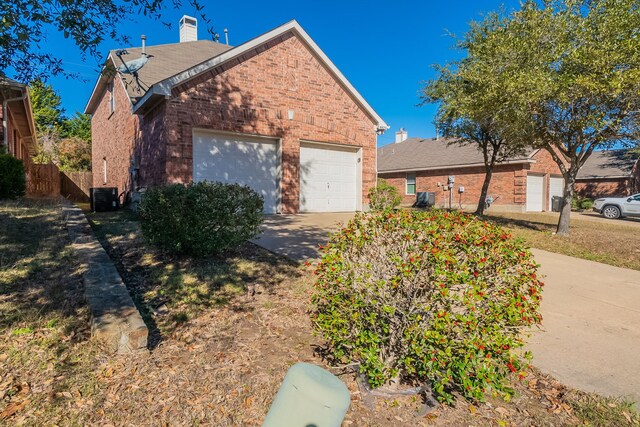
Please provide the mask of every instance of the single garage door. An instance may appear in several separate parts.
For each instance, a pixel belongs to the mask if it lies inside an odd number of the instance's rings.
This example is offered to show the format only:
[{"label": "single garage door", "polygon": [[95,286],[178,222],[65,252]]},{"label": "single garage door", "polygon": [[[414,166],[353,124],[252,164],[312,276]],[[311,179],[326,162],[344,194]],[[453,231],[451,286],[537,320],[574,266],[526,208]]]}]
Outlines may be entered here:
[{"label": "single garage door", "polygon": [[563,195],[564,181],[562,177],[550,177],[549,186],[549,211],[552,207],[552,197],[557,196],[562,197]]},{"label": "single garage door", "polygon": [[357,207],[357,152],[352,149],[344,149],[337,147],[301,144],[300,157],[300,212],[342,212],[355,211]]},{"label": "single garage door", "polygon": [[225,135],[218,135],[202,132],[194,132],[193,139],[193,178],[194,182],[205,181],[216,181],[228,183],[236,183],[248,186],[264,197],[264,213],[276,213],[278,198],[278,157],[277,142],[273,140],[247,136]]},{"label": "single garage door", "polygon": [[544,176],[528,175],[527,178],[526,205],[526,210],[539,212],[543,210],[543,190]]}]

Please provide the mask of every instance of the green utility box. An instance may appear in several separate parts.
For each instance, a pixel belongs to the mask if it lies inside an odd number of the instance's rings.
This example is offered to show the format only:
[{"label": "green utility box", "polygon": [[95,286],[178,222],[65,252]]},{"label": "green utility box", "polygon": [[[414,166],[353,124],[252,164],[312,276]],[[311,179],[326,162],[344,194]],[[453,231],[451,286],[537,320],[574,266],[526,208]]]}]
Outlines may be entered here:
[{"label": "green utility box", "polygon": [[279,390],[264,421],[262,427],[340,427],[349,407],[350,401],[350,394],[346,386],[339,378],[322,368],[308,363],[297,363],[289,369]]}]

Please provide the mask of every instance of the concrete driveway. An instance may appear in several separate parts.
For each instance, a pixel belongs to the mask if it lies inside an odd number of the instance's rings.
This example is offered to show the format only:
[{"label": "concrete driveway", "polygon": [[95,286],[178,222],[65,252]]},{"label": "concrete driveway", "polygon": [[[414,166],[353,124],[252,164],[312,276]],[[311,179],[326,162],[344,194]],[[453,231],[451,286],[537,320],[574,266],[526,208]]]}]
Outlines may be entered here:
[{"label": "concrete driveway", "polygon": [[596,392],[604,395],[625,396],[631,398],[640,406],[640,271],[625,269],[539,250],[533,250],[536,260],[540,263],[545,285],[541,309],[543,316],[543,330],[534,334],[529,342],[528,349],[533,352],[533,364],[566,384],[582,390]]},{"label": "concrete driveway", "polygon": [[[533,352],[535,366],[569,386],[606,395],[629,397],[640,405],[640,271],[619,268],[603,264],[539,250],[533,250],[536,260],[540,263],[545,285],[541,310],[544,318],[541,330],[534,333],[530,340],[527,348]],[[265,219],[264,232],[255,243],[277,253],[299,261],[318,258],[318,246],[327,243],[329,233],[335,231],[340,223],[345,223],[352,217],[353,213],[333,213],[327,214],[273,215]]]},{"label": "concrete driveway", "polygon": [[319,258],[318,247],[327,243],[329,234],[337,230],[340,224],[346,223],[353,217],[355,213],[308,213],[295,215],[270,215],[265,217],[262,234],[253,242],[273,252],[298,261]]}]

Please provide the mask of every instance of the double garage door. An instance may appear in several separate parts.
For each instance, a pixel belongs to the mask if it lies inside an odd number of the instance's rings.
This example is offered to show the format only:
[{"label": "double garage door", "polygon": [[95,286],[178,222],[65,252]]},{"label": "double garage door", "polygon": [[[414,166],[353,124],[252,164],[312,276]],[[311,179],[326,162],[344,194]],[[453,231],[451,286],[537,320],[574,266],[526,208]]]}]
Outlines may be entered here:
[{"label": "double garage door", "polygon": [[[264,213],[275,213],[279,211],[280,189],[280,156],[277,140],[241,135],[223,135],[204,132],[194,132],[193,141],[193,178],[195,182],[204,181],[216,181],[242,184],[249,186],[264,197]],[[357,152],[339,147],[308,143],[302,143],[300,151],[300,212],[327,212],[356,211],[359,194],[357,190],[358,176]]]},{"label": "double garage door", "polygon": [[551,210],[551,201],[554,196],[562,196],[564,182],[562,177],[550,177],[549,180],[548,203],[548,209],[545,205],[544,193],[545,181],[544,176],[532,175],[528,175],[527,178],[526,205],[526,210],[531,211],[540,212],[546,209]]}]

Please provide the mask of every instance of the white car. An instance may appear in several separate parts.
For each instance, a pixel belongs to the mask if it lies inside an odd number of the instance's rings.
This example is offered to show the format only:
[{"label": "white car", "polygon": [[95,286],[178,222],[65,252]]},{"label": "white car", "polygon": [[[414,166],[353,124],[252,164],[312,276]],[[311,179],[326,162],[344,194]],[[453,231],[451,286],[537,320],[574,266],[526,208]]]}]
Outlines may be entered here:
[{"label": "white car", "polygon": [[593,210],[601,214],[606,218],[615,219],[627,216],[636,216],[640,217],[640,193],[628,197],[614,198],[600,198],[595,200],[594,203]]}]

